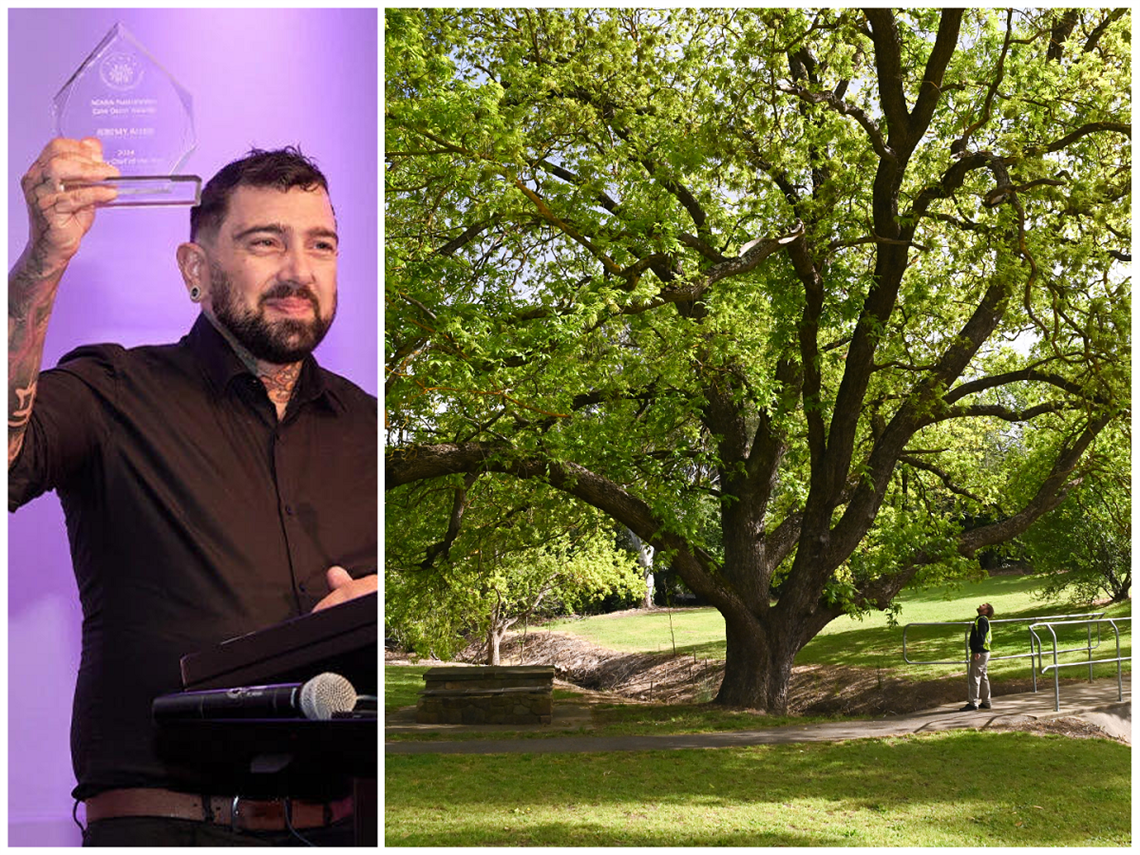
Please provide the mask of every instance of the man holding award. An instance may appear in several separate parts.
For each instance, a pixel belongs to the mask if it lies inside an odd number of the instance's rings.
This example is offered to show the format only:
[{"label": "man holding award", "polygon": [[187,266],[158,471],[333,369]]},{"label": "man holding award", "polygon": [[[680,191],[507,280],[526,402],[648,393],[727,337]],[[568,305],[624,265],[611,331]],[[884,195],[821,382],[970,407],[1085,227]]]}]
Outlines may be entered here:
[{"label": "man holding award", "polygon": [[[28,243],[9,273],[9,508],[13,511],[46,491],[56,490],[63,508],[83,614],[81,657],[71,718],[71,756],[77,783],[72,795],[86,805],[85,845],[331,845],[353,843],[352,781],[326,773],[328,752],[322,741],[316,777],[287,771],[261,791],[262,770],[231,770],[228,753],[219,761],[152,721],[152,700],[182,689],[181,656],[377,590],[377,403],[375,397],[319,366],[312,353],[333,322],[337,307],[338,226],[324,174],[295,148],[252,152],[224,167],[202,188],[198,177],[178,174],[196,145],[190,97],[123,26],[115,25],[54,97],[55,135],[20,179],[29,217]],[[58,289],[95,287],[72,262],[97,216],[141,220],[157,205],[189,208],[189,240],[171,250],[198,316],[188,334],[175,344],[129,348],[108,344],[80,347],[41,373],[46,333]]]},{"label": "man holding award", "polygon": [[[152,699],[181,689],[180,656],[376,590],[377,401],[349,381],[320,367],[312,355],[337,313],[337,225],[324,175],[297,150],[255,151],[225,167],[201,189],[197,177],[176,174],[194,145],[190,98],[122,26],[115,26],[60,91],[54,102],[58,137],[46,146],[21,180],[30,223],[28,244],[9,274],[9,510],[55,489],[63,506],[83,611],[83,644],[72,718],[72,760],[78,783],[72,795],[86,804],[85,845],[345,844],[353,841],[351,786],[343,779],[308,781],[285,799],[260,799],[223,771],[186,762],[185,752],[168,752],[150,714]],[[40,373],[47,324],[65,272],[102,206],[191,205],[189,241],[177,247],[176,258],[190,300],[201,308],[196,324],[177,344],[126,349],[115,344],[80,347]]]},{"label": "man holding award", "polygon": [[[104,162],[98,139],[53,139],[22,179],[30,220],[30,241],[9,275],[9,503],[12,510],[47,490],[57,489],[64,508],[84,612],[83,651],[73,713],[72,750],[78,785],[73,795],[87,803],[86,845],[224,845],[232,836],[290,840],[282,802],[241,801],[240,816],[232,808],[242,794],[163,762],[149,710],[153,697],[180,689],[180,655],[376,589],[376,401],[353,384],[318,367],[311,354],[336,315],[337,227],[323,175],[297,151],[256,152],[227,166],[209,182],[191,216],[191,240],[177,247],[177,260],[190,297],[202,310],[190,333],[176,345],[127,349],[113,345],[80,348],[62,359],[58,368],[40,373],[41,353],[56,291],[99,206],[115,201],[118,169]],[[313,841],[351,841],[351,800],[343,791],[317,792],[291,798],[289,821],[301,836]]]},{"label": "man holding award", "polygon": [[324,176],[295,149],[254,153],[223,168],[206,186],[191,214],[191,240],[177,247],[177,259],[189,296],[202,310],[189,334],[175,345],[126,349],[112,344],[80,348],[64,357],[57,368],[39,373],[44,340],[57,289],[99,206],[115,202],[119,169],[105,162],[98,138],[52,140],[21,181],[30,217],[30,241],[9,275],[9,506],[13,510],[47,490],[57,490],[64,508],[84,614],[83,649],[72,721],[72,753],[78,784],[74,796],[87,802],[86,845],[218,845],[254,835],[275,843],[291,839],[286,821],[311,842],[350,842],[352,804],[343,791],[297,793],[286,816],[281,802],[239,801],[243,794],[164,762],[149,712],[153,697],[180,689],[179,657],[192,651],[376,589],[376,399],[318,365],[311,355],[336,312],[337,231]]}]

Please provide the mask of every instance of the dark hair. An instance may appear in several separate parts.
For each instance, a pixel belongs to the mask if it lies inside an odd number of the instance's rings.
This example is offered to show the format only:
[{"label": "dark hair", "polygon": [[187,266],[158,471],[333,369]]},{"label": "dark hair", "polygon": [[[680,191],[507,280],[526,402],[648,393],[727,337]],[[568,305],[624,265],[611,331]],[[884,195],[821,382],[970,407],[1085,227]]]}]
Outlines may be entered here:
[{"label": "dark hair", "polygon": [[988,611],[987,617],[993,617],[994,613],[994,607],[990,604],[984,604]]},{"label": "dark hair", "polygon": [[192,208],[190,214],[190,240],[194,241],[200,232],[215,233],[226,216],[230,194],[239,186],[272,187],[285,191],[295,187],[310,190],[318,187],[328,192],[327,180],[312,160],[303,155],[299,147],[289,146],[282,149],[269,151],[253,148],[242,158],[226,165],[208,181],[202,192],[200,203]]}]

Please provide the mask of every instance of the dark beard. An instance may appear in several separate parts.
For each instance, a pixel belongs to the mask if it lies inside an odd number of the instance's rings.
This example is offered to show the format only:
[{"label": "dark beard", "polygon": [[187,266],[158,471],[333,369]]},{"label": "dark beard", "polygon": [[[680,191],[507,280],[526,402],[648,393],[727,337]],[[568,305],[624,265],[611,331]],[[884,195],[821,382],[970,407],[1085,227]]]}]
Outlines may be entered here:
[{"label": "dark beard", "polygon": [[[300,362],[317,347],[325,336],[335,316],[336,303],[328,320],[321,318],[317,297],[307,288],[294,288],[284,283],[260,296],[257,310],[251,310],[239,305],[231,280],[223,269],[211,261],[210,266],[211,288],[211,301],[215,317],[254,358],[271,363],[282,365]],[[264,304],[267,300],[292,296],[308,299],[314,308],[314,320],[283,319],[270,323],[265,317]]]}]

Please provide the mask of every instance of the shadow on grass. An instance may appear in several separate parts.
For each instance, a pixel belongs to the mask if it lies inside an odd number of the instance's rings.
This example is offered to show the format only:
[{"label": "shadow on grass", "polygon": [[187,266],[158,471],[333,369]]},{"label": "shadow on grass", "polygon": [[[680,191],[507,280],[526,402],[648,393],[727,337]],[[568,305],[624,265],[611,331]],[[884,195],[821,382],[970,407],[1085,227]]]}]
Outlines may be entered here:
[{"label": "shadow on grass", "polygon": [[390,845],[648,845],[970,845],[984,838],[989,845],[1050,846],[1086,845],[1095,839],[1121,846],[1130,840],[1130,748],[1103,740],[1075,740],[1014,734],[960,732],[919,738],[709,750],[607,754],[523,755],[396,755],[385,757],[386,843]]},{"label": "shadow on grass", "polygon": [[841,720],[840,716],[769,715],[753,711],[728,708],[707,704],[631,705],[610,704],[594,707],[592,735],[604,736],[619,735],[649,735],[727,732],[774,728],[793,724],[802,725],[826,721]]},{"label": "shadow on grass", "polygon": [[964,732],[911,739],[709,750],[650,751],[615,755],[452,755],[390,756],[385,758],[385,842],[389,845],[439,846],[508,845],[573,846],[769,846],[890,845],[973,846],[980,837],[993,846],[1082,846],[1094,839],[1126,844],[1131,829],[1130,748],[1102,740],[1073,740],[1009,733]]},{"label": "shadow on grass", "polygon": [[677,644],[676,649],[678,655],[684,657],[693,657],[699,660],[721,661],[725,660],[726,645],[724,639],[692,644]]}]

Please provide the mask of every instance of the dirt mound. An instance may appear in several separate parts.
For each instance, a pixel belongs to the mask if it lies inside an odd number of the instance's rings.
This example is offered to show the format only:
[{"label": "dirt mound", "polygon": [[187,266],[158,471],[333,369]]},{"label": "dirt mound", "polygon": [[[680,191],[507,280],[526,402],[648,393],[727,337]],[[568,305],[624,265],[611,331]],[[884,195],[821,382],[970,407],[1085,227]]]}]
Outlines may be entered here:
[{"label": "dirt mound", "polygon": [[719,685],[724,663],[665,654],[623,653],[600,647],[573,635],[547,631],[531,631],[524,636],[518,633],[504,642],[502,656],[504,662],[524,664],[554,664],[558,678],[585,689],[618,695],[627,700],[674,703],[710,701]]},{"label": "dirt mound", "polygon": [[1031,721],[1022,721],[996,722],[988,726],[987,730],[1002,731],[1017,731],[1033,733],[1039,735],[1059,735],[1072,738],[1085,739],[1095,738],[1108,739],[1125,744],[1130,743],[1077,716],[1062,716],[1056,718]]}]

